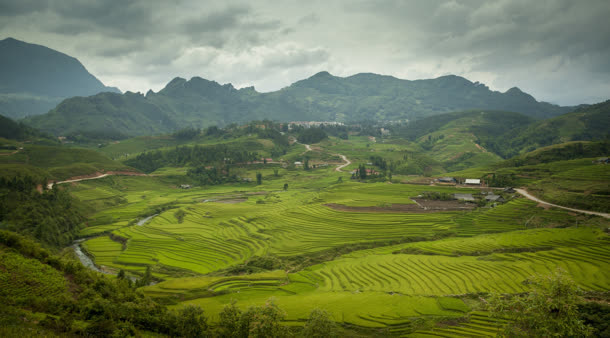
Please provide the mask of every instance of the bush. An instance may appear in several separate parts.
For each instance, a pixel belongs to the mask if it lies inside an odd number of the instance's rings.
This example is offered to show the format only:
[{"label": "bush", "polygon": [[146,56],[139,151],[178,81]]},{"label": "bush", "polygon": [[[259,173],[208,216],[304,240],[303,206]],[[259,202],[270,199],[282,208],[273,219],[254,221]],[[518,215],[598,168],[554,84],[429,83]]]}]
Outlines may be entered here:
[{"label": "bush", "polygon": [[535,276],[529,282],[532,286],[532,291],[523,296],[504,296],[493,295],[488,304],[493,316],[510,318],[513,322],[506,327],[506,334],[512,336],[540,337],[561,336],[565,337],[588,336],[592,333],[592,328],[584,324],[578,312],[581,290],[560,270],[555,273],[547,276]]},{"label": "bush", "polygon": [[331,320],[329,313],[323,310],[319,309],[314,309],[310,314],[302,332],[303,337],[321,338],[330,337],[337,337],[337,327],[334,321]]}]

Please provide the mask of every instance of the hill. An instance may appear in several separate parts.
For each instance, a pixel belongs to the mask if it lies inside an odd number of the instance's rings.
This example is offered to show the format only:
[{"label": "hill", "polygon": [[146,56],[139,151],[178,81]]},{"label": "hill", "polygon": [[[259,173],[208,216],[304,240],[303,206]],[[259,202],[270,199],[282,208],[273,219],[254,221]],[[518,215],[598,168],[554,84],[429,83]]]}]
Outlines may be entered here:
[{"label": "hill", "polygon": [[[231,84],[221,85],[216,82],[196,77],[190,80],[175,78],[157,93],[150,91],[144,95],[129,93],[118,95],[99,94],[88,98],[72,98],[63,102],[48,114],[27,120],[33,126],[58,134],[69,134],[85,126],[94,125],[97,130],[117,130],[129,136],[168,132],[185,127],[202,127],[268,119],[280,121],[337,121],[344,122],[368,120],[390,121],[403,120],[415,120],[448,112],[473,109],[517,111],[534,118],[547,118],[571,111],[571,107],[561,107],[537,101],[530,95],[513,88],[504,93],[492,91],[484,85],[456,76],[446,76],[434,79],[410,81],[374,74],[360,74],[343,78],[322,72],[276,92],[260,93],[251,87],[237,90]],[[111,112],[122,112],[111,118],[107,118]]]},{"label": "hill", "polygon": [[[576,111],[545,120],[537,120],[517,113],[490,111],[472,111],[451,113],[433,116],[406,124],[389,127],[394,137],[402,138],[419,143],[428,155],[441,162],[456,160],[463,163],[457,166],[450,163],[447,167],[451,171],[490,164],[492,161],[473,161],[465,162],[464,159],[483,154],[492,155],[496,162],[533,151],[542,147],[574,141],[589,141],[604,140],[610,138],[610,100],[597,104],[578,107]],[[533,158],[539,156],[530,154],[524,157]]]},{"label": "hill", "polygon": [[4,116],[0,115],[0,137],[8,139],[23,141],[29,138],[48,138],[48,136],[39,131],[24,124],[16,122],[11,119]]},{"label": "hill", "polygon": [[587,141],[607,139],[610,138],[610,100],[597,104],[580,107],[573,112],[565,114],[546,120],[536,122],[517,133],[507,133],[502,136],[503,141],[501,146],[497,147],[498,151],[503,148],[506,150],[500,151],[507,157],[520,153],[532,151],[540,147],[572,141],[581,140]]},{"label": "hill", "polygon": [[117,88],[107,87],[87,71],[83,65],[75,58],[46,47],[28,43],[11,38],[0,40],[0,113],[10,117],[15,118],[45,113],[66,98],[76,96],[87,96],[102,92],[120,92]]},{"label": "hill", "polygon": [[581,209],[605,212],[610,211],[610,186],[609,182],[610,174],[610,166],[596,161],[600,157],[607,157],[610,152],[610,142],[606,141],[589,142],[585,141],[558,144],[542,148],[493,164],[451,173],[446,175],[462,178],[471,177],[478,177],[484,180],[491,186],[503,187],[508,186],[525,186],[530,193],[545,201],[564,206]]}]

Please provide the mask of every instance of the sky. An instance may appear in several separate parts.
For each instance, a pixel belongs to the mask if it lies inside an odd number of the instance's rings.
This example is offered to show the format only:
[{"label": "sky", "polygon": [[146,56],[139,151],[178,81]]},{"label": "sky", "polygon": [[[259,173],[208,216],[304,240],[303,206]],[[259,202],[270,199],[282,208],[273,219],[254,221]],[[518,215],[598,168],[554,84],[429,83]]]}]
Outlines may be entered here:
[{"label": "sky", "polygon": [[107,85],[134,92],[158,91],[177,75],[187,79],[198,76],[224,84],[231,83],[237,88],[252,86],[262,92],[277,90],[324,70],[341,77],[364,72],[383,74],[410,80],[431,78],[453,74],[484,83],[492,89],[503,92],[512,87],[518,87],[538,100],[564,105],[601,102],[610,98],[610,0],[471,0],[461,1],[439,0],[412,1],[404,0],[285,1],[117,0],[0,0],[0,40],[9,37],[49,47],[79,59],[89,71]]}]

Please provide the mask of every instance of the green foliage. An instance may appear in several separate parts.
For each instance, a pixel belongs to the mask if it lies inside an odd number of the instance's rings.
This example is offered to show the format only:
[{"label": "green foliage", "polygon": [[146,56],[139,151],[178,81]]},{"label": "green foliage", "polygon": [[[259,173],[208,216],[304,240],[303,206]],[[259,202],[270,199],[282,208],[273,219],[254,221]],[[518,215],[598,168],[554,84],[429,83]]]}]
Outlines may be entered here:
[{"label": "green foliage", "polygon": [[[57,333],[81,335],[91,334],[100,335],[135,335],[137,329],[177,336],[175,321],[171,320],[172,314],[166,309],[133,289],[129,280],[109,278],[88,269],[78,262],[69,257],[59,257],[55,256],[35,242],[13,232],[0,231],[0,282],[2,286],[0,301],[4,305],[15,309],[26,308],[47,314],[46,319],[41,320],[40,324]],[[85,328],[73,324],[77,321],[89,323]]]},{"label": "green foliage", "polygon": [[504,154],[506,158],[519,153],[531,151],[544,146],[578,140],[586,141],[603,140],[609,139],[610,115],[610,100],[604,102],[592,105],[586,105],[572,112],[551,119],[540,121],[530,125],[526,129],[512,135],[506,135],[497,142],[502,142],[501,148],[505,149]]},{"label": "green foliage", "polygon": [[524,296],[503,297],[496,295],[489,300],[489,307],[494,315],[510,318],[512,322],[506,329],[505,333],[510,336],[543,336],[547,337],[554,336],[558,337],[573,336],[589,336],[592,332],[592,328],[585,325],[578,314],[578,306],[581,292],[563,272],[559,271],[550,275],[533,277],[530,281],[533,290]]},{"label": "green foliage", "polygon": [[330,314],[326,311],[319,309],[314,309],[310,314],[301,334],[304,337],[318,338],[333,337],[337,337],[337,326],[334,321],[331,320]]},{"label": "green foliage", "polygon": [[208,337],[208,328],[207,319],[204,314],[204,311],[198,306],[189,305],[181,308],[175,312],[175,326],[174,334],[183,337]]},{"label": "green foliage", "polygon": [[257,185],[261,185],[262,183],[262,174],[260,173],[256,173],[256,179]]},{"label": "green foliage", "polygon": [[592,336],[597,337],[610,337],[610,305],[600,302],[594,301],[590,301],[583,304],[582,303],[578,305],[578,311],[584,324],[591,326],[593,329]]},{"label": "green foliage", "polygon": [[242,312],[236,305],[235,300],[228,305],[226,305],[220,313],[220,320],[217,327],[217,334],[221,337],[240,337],[238,338],[256,337],[260,338],[265,337],[283,337],[288,336],[288,330],[280,322],[285,317],[285,313],[276,305],[273,299],[269,299],[264,306],[253,306]]},{"label": "green foliage", "polygon": [[310,128],[305,128],[299,133],[297,138],[300,143],[309,144],[319,143],[320,142],[328,137],[325,131],[321,128],[312,127]]},{"label": "green foliage", "polygon": [[175,213],[174,211],[174,216],[178,221],[178,223],[182,223],[184,221],[184,217],[188,214],[182,209],[178,209]]},{"label": "green foliage", "polygon": [[22,122],[16,122],[11,119],[4,116],[0,115],[0,136],[7,139],[18,140],[22,141],[27,139],[38,138],[45,138],[50,140],[51,137],[33,128],[26,125]]},{"label": "green foliage", "polygon": [[126,164],[148,173],[165,166],[202,166],[219,163],[243,163],[256,160],[259,157],[257,153],[244,150],[243,145],[238,144],[234,145],[221,144],[217,145],[200,146],[198,145],[192,146],[181,146],[171,150],[162,151],[158,150],[142,153],[135,157],[124,162]]},{"label": "green foliage", "polygon": [[187,170],[187,176],[202,185],[217,185],[230,182],[238,182],[239,180],[236,174],[231,173],[228,166],[218,168],[216,167],[207,168],[204,166],[199,166]]},{"label": "green foliage", "polygon": [[[189,127],[173,132],[172,135],[173,137],[179,140],[192,140],[199,136],[201,134],[201,130],[197,128]],[[216,133],[208,128],[208,130],[206,130],[206,135],[215,135]],[[218,130],[217,127],[216,130]]]},{"label": "green foliage", "polygon": [[57,248],[68,244],[77,236],[84,218],[75,207],[72,197],[65,191],[55,186],[50,190],[45,189],[39,192],[37,186],[45,187],[46,181],[41,182],[30,176],[13,176],[12,178],[0,177],[0,229],[6,229],[37,238],[41,242],[48,246]]}]

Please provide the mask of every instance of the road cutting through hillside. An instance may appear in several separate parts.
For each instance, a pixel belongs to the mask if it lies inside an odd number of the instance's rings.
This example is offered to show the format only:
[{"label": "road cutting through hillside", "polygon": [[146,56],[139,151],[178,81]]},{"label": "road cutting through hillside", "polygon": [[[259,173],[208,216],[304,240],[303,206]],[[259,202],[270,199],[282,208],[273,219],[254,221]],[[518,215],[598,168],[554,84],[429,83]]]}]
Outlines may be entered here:
[{"label": "road cutting through hillside", "polygon": [[543,201],[530,194],[524,189],[515,189],[518,193],[531,200],[539,203],[542,204],[548,205],[552,207],[555,207],[575,212],[599,216],[606,218],[610,218],[610,213],[606,213],[584,210],[571,208],[558,205]]},{"label": "road cutting through hillside", "polygon": [[48,189],[52,189],[53,185],[56,184],[70,183],[82,181],[86,180],[90,180],[103,178],[111,175],[115,175],[136,176],[148,176],[145,174],[138,173],[132,172],[107,172],[109,173],[101,174],[101,173],[95,176],[85,177],[75,178],[63,181],[53,182],[48,183],[47,186]]}]

